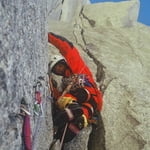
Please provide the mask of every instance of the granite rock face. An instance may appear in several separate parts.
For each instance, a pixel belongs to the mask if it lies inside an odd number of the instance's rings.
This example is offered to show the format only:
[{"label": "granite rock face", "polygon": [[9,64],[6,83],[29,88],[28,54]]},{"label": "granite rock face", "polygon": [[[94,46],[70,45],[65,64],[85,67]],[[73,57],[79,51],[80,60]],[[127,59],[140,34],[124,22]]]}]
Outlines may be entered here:
[{"label": "granite rock face", "polygon": [[[62,0],[56,0],[36,1],[32,0],[28,1],[6,0],[1,0],[0,3],[0,67],[0,114],[1,112],[0,123],[1,128],[0,131],[0,150],[18,150],[23,149],[22,131],[23,121],[23,117],[19,115],[20,111],[20,104],[22,99],[24,98],[28,104],[29,111],[31,114],[30,119],[32,135],[32,150],[44,150],[48,149],[53,139],[53,130],[51,110],[51,102],[49,98],[47,72],[47,65],[49,61],[49,58],[46,51],[47,47],[47,22],[48,18],[58,20],[61,18],[63,2]],[[43,111],[44,109],[43,115],[36,116],[34,112],[35,93],[35,89],[33,87],[39,80],[41,84],[40,90],[42,99]],[[86,4],[86,1],[82,2]]]},{"label": "granite rock face", "polygon": [[[19,115],[20,109],[20,102],[23,97],[28,104],[30,113],[33,146],[33,150],[48,150],[53,138],[53,129],[51,111],[51,104],[50,95],[48,91],[47,66],[50,56],[59,52],[51,45],[47,46],[47,32],[50,31],[64,36],[74,43],[79,50],[83,58],[87,63],[91,69],[99,86],[104,93],[104,104],[102,112],[101,125],[100,129],[91,141],[91,146],[88,147],[88,142],[91,131],[91,127],[85,129],[71,142],[65,145],[65,150],[87,150],[85,149],[96,150],[125,150],[129,149],[136,150],[148,150],[150,146],[150,118],[150,104],[149,100],[150,94],[149,80],[150,72],[150,36],[149,38],[150,28],[138,23],[137,19],[139,7],[139,0],[134,0],[117,3],[109,3],[89,4],[89,1],[58,0],[36,1],[32,0],[28,1],[1,0],[0,5],[0,97],[0,111],[1,115],[0,120],[0,149],[5,150],[18,150],[23,149],[22,138],[22,132],[23,118]],[[44,114],[37,117],[34,113],[34,105],[35,95],[33,87],[38,80],[42,85],[40,89],[43,104]],[[88,3],[85,7],[83,5]]]},{"label": "granite rock face", "polygon": [[86,4],[90,4],[90,1],[88,0],[53,0],[55,1],[50,1],[49,4],[51,7],[52,8],[48,10],[48,19],[51,20],[60,20],[64,22],[71,22],[74,18],[76,13],[81,10],[82,6]]},{"label": "granite rock face", "polygon": [[[82,16],[85,20],[86,18],[86,17],[90,19],[95,20],[95,24],[91,22],[89,24],[85,22],[84,21],[84,25],[85,27],[90,25],[91,26],[95,26],[116,27],[130,27],[136,24],[139,12],[140,2],[139,0],[131,0],[130,2],[128,1],[123,1],[118,3],[108,2],[95,4],[91,5],[87,5],[82,12]],[[87,21],[89,21],[88,19]]]},{"label": "granite rock face", "polygon": [[[28,1],[6,0],[1,0],[0,3],[0,68],[0,114],[1,112],[0,121],[0,150],[18,150],[22,149],[22,132],[23,118],[19,115],[20,111],[20,102],[23,97],[29,105],[29,110],[31,114],[31,124],[32,134],[34,141],[38,140],[33,148],[34,149],[48,149],[49,145],[52,140],[52,126],[51,115],[46,115],[47,114],[51,114],[51,108],[45,110],[48,110],[44,112],[46,118],[34,116],[33,110],[34,98],[34,91],[33,87],[36,81],[39,80],[38,77],[44,77],[43,84],[41,88],[41,92],[43,101],[43,107],[51,106],[50,101],[46,99],[48,92],[46,82],[47,65],[48,61],[47,52],[46,53],[47,45],[47,32],[46,28],[47,24],[47,9],[49,9],[46,1],[33,1],[35,0]],[[40,121],[39,125],[43,130],[38,131],[39,129],[35,132],[35,129],[40,127],[37,127],[37,121]],[[45,148],[35,148],[43,146],[44,144]]]},{"label": "granite rock face", "polygon": [[[117,3],[102,3],[91,5],[87,5],[82,8],[80,12],[78,11],[74,19],[70,24],[63,22],[52,22],[51,20],[49,31],[51,31],[64,36],[74,43],[74,44],[79,50],[82,56],[91,69],[97,80],[99,86],[104,93],[104,104],[102,112],[102,118],[104,125],[104,132],[105,140],[101,141],[100,135],[95,138],[97,143],[92,142],[93,146],[88,149],[94,150],[100,150],[104,149],[111,150],[118,150],[122,149],[125,150],[129,149],[136,150],[148,150],[150,146],[150,134],[149,136],[150,128],[150,120],[148,119],[150,115],[150,103],[149,99],[150,95],[149,79],[150,71],[150,47],[149,38],[150,28],[137,22],[137,19],[139,7],[139,0],[133,0]],[[86,141],[75,140],[74,143],[75,147],[73,148],[72,144],[66,147],[67,150],[77,149],[79,145],[79,149],[87,149],[85,145],[87,145]],[[53,46],[50,46],[50,52],[53,54],[58,52]],[[83,131],[86,140],[89,133],[85,134]],[[101,147],[102,143],[106,146]],[[82,148],[80,148],[80,145],[84,145]]]}]

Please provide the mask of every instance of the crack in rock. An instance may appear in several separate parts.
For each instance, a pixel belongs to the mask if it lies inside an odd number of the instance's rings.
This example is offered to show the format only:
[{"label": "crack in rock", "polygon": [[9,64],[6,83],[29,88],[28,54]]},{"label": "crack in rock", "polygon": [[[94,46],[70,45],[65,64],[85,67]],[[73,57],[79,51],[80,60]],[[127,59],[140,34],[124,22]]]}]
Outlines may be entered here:
[{"label": "crack in rock", "polygon": [[107,81],[107,83],[101,85],[100,88],[103,93],[104,93],[113,80],[118,79],[115,77],[112,78],[108,80],[110,81]]},{"label": "crack in rock", "polygon": [[[99,87],[102,92],[104,92],[101,88],[102,85],[104,85],[105,74],[104,70],[106,67],[98,60],[94,56],[90,51],[88,47],[90,47],[90,44],[87,43],[84,37],[84,30],[80,25],[76,24],[77,25],[78,25],[80,33],[79,31],[79,33],[81,37],[81,39],[83,42],[84,43],[80,43],[78,39],[79,39],[75,32],[75,29],[73,32],[74,38],[75,36],[75,40],[77,44],[78,45],[79,45],[84,52],[91,58],[92,58],[94,63],[95,63],[97,67],[96,76],[96,81],[99,82]],[[88,147],[89,150],[94,149],[92,150],[97,150],[97,147],[101,147],[100,148],[99,150],[106,150],[105,143],[105,130],[103,120],[101,114],[99,114],[99,122],[96,128],[95,129],[93,128],[91,133],[90,136],[89,140]]]},{"label": "crack in rock", "polygon": [[84,7],[82,7],[80,14],[80,18],[81,16],[88,21],[91,27],[95,27],[96,21],[93,20],[88,18],[83,12]]},{"label": "crack in rock", "polygon": [[[53,6],[56,6],[51,8],[53,9],[49,9],[51,10],[47,13],[48,16],[54,11],[58,8],[61,3],[56,4]],[[63,5],[63,0],[62,3]],[[60,15],[61,17],[61,14]]]},{"label": "crack in rock", "polygon": [[104,69],[106,68],[94,55],[90,52],[89,47],[88,49],[89,43],[88,45],[84,37],[84,30],[82,27],[80,33],[81,31],[81,34],[82,40],[85,46],[85,48],[82,44],[78,43],[78,40],[76,36],[75,37],[75,32],[74,34],[76,41],[76,42],[90,58],[92,58],[94,63],[95,63],[97,67],[96,76],[96,81],[99,82],[100,86],[100,88],[103,84],[105,77],[105,73]]}]

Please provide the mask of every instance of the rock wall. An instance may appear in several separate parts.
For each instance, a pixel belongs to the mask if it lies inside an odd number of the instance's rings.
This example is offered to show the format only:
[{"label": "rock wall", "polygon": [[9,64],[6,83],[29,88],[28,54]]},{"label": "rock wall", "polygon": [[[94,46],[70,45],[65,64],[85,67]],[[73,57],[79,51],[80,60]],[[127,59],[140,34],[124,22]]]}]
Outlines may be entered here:
[{"label": "rock wall", "polygon": [[[20,114],[20,105],[22,99],[24,98],[28,104],[29,112],[31,113],[30,120],[32,135],[32,150],[44,150],[48,149],[53,139],[53,131],[51,111],[51,102],[49,98],[48,86],[47,71],[47,65],[49,61],[49,58],[46,51],[47,47],[47,22],[48,18],[58,20],[61,18],[63,2],[62,0],[50,0],[42,1],[38,0],[36,1],[32,0],[28,1],[6,0],[0,0],[0,21],[1,19],[0,28],[0,109],[0,113],[2,114],[0,118],[0,127],[1,125],[0,134],[0,149],[5,150],[17,150],[24,149],[22,135],[23,118]],[[43,85],[39,88],[41,93],[43,110],[44,110],[43,115],[36,116],[34,112],[35,92],[34,86],[38,81]],[[82,4],[88,1],[81,1]]]},{"label": "rock wall", "polygon": [[[139,12],[140,2],[139,0],[131,0],[130,2],[126,1],[124,1],[117,3],[110,2],[100,3],[89,5],[84,8],[84,12],[82,12],[82,16],[85,20],[86,19],[86,15],[89,19],[91,19],[95,20],[95,24],[83,22],[85,27],[90,25],[91,27],[92,25],[95,26],[116,27],[130,27],[136,24]],[[115,9],[117,10],[114,10]]]},{"label": "rock wall", "polygon": [[64,0],[63,3],[62,8],[62,12],[60,18],[61,21],[66,22],[70,22],[75,19],[73,18],[75,17],[77,12],[79,12],[84,4],[90,4],[90,1],[88,0],[75,0],[77,1],[71,0]]},{"label": "rock wall", "polygon": [[[46,73],[47,75],[47,65],[48,61],[47,52],[47,28],[46,30],[47,22],[48,10],[51,9],[50,1],[28,0],[30,1],[4,0],[0,0],[0,21],[1,19],[0,28],[0,114],[1,112],[0,121],[0,150],[18,150],[23,149],[22,138],[22,132],[23,118],[19,115],[20,111],[20,102],[23,97],[29,105],[29,110],[31,114],[30,118],[31,120],[32,138],[34,138],[33,144],[36,140],[37,142],[33,145],[33,149],[39,149],[43,150],[48,149],[49,145],[52,140],[52,125],[51,116],[50,101],[46,99],[47,95],[48,95]],[[38,79],[38,77],[44,77],[43,84],[41,90],[42,97],[43,101],[43,108],[50,107],[44,112],[45,118],[39,117],[34,116],[33,110],[34,98],[34,91],[33,86]],[[38,121],[40,127],[36,126]],[[38,129],[35,131],[36,127]]]},{"label": "rock wall", "polygon": [[[74,43],[74,44],[79,50],[82,56],[92,70],[99,86],[104,93],[104,104],[102,112],[102,118],[104,125],[103,133],[105,133],[104,147],[101,147],[102,143],[100,135],[95,138],[96,143],[92,143],[92,147],[88,146],[90,150],[100,150],[104,149],[111,150],[118,150],[122,149],[125,150],[129,149],[136,150],[148,150],[150,146],[149,124],[150,108],[149,98],[150,96],[149,85],[150,53],[149,36],[150,28],[138,23],[137,19],[139,7],[139,1],[136,0],[117,3],[102,3],[91,5],[87,5],[82,8],[79,14],[77,13],[75,19],[70,23],[60,22],[52,22],[51,20],[49,31],[51,31],[64,36]],[[66,150],[81,149],[87,149],[87,141],[81,139],[88,139],[89,133],[85,134],[84,130],[82,136],[84,137],[78,138],[73,141],[74,145],[66,145]],[[49,46],[52,53],[56,53],[57,51],[53,46]]]},{"label": "rock wall", "polygon": [[[150,146],[150,135],[149,119],[150,113],[149,92],[150,60],[150,48],[149,39],[150,28],[141,24],[137,23],[137,19],[139,6],[139,1],[135,0],[117,3],[105,3],[101,4],[87,5],[82,8],[83,4],[89,3],[89,1],[73,1],[75,5],[70,6],[70,1],[50,0],[45,1],[33,0],[28,1],[6,0],[1,0],[0,5],[0,96],[0,113],[2,114],[0,118],[0,149],[5,150],[18,150],[23,149],[22,136],[22,132],[23,118],[19,115],[20,111],[20,102],[23,97],[28,104],[30,114],[33,145],[33,150],[47,150],[52,141],[53,131],[52,132],[51,103],[47,84],[48,80],[46,75],[49,58],[47,54],[52,55],[57,51],[51,44],[48,51],[47,42],[47,32],[51,31],[66,37],[79,49],[81,54],[91,69],[99,86],[104,93],[104,106],[102,112],[102,121],[101,132],[96,132],[103,134],[96,135],[91,147],[89,149],[94,150],[118,150],[122,149],[143,150],[148,150]],[[70,143],[66,145],[65,150],[79,150],[88,149],[88,143],[91,127],[84,129],[82,133]],[[37,117],[34,112],[34,105],[35,95],[33,87],[38,80],[42,83],[40,90],[42,95],[44,114]]]},{"label": "rock wall", "polygon": [[90,4],[90,1],[88,0],[57,0],[53,1],[50,1],[49,4],[51,7],[52,8],[48,10],[48,20],[60,20],[64,22],[70,22],[74,19],[76,12],[80,11],[81,7],[86,4]]}]

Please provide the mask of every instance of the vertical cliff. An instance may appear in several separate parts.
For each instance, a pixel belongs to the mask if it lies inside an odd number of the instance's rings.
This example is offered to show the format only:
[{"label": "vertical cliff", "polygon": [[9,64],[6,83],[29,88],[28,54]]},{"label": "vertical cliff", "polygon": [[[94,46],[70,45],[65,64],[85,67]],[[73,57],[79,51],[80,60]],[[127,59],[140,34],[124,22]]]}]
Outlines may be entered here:
[{"label": "vertical cliff", "polygon": [[[20,111],[20,102],[23,97],[29,105],[29,110],[31,114],[30,118],[31,120],[32,136],[36,135],[35,131],[37,125],[36,121],[40,120],[40,127],[42,130],[36,132],[41,132],[33,140],[38,140],[34,146],[34,149],[41,149],[45,150],[48,145],[51,141],[52,137],[50,132],[52,128],[52,124],[50,112],[50,109],[44,112],[47,117],[45,118],[34,116],[33,110],[34,98],[34,91],[33,87],[39,77],[43,77],[42,82],[41,92],[43,101],[43,107],[46,108],[51,103],[46,99],[47,93],[46,77],[48,60],[47,53],[47,30],[46,30],[48,10],[49,10],[48,5],[46,1],[36,1],[32,0],[28,1],[6,0],[1,0],[0,5],[0,70],[0,111],[1,115],[0,120],[0,150],[18,150],[22,149],[22,132],[23,118],[19,115]],[[46,148],[41,148],[44,144]],[[36,138],[40,138],[40,141]],[[43,138],[41,141],[41,136]],[[46,114],[50,114],[47,116]]]},{"label": "vertical cliff", "polygon": [[[63,0],[54,0],[38,1],[32,0],[28,1],[6,0],[1,0],[0,3],[0,67],[0,114],[1,112],[0,123],[1,128],[0,131],[0,150],[18,150],[23,149],[22,129],[23,123],[23,118],[20,114],[20,105],[22,99],[24,98],[28,104],[29,112],[31,113],[30,118],[30,122],[32,134],[31,133],[32,141],[32,146],[34,150],[44,150],[48,149],[52,141],[53,135],[53,129],[51,111],[51,102],[49,96],[48,88],[47,69],[47,65],[49,61],[49,58],[47,54],[47,21],[50,17],[50,19],[60,20],[62,12]],[[42,100],[42,104],[44,112],[38,116],[34,113],[35,109],[34,107],[35,97],[35,88],[36,83],[40,83],[40,91]]]}]

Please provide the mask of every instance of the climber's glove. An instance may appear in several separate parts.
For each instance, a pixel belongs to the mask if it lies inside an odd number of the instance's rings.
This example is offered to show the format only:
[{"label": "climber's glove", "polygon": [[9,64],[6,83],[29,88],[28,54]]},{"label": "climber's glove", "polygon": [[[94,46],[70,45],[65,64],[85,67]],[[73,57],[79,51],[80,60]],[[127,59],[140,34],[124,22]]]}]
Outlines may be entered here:
[{"label": "climber's glove", "polygon": [[76,98],[70,95],[68,95],[70,96],[66,95],[62,97],[61,97],[57,100],[57,104],[60,109],[63,110],[69,105],[76,101]]},{"label": "climber's glove", "polygon": [[65,123],[70,122],[74,124],[79,128],[77,129],[82,129],[82,128],[87,126],[88,125],[86,116],[83,113],[82,108],[78,103],[74,102],[70,104],[62,111],[58,112],[58,113],[54,119],[54,125],[57,126],[64,126],[64,124],[67,124]]},{"label": "climber's glove", "polygon": [[72,121],[75,126],[80,130],[84,128],[85,127],[87,127],[88,123],[86,116],[83,114],[82,116],[78,117]]}]

